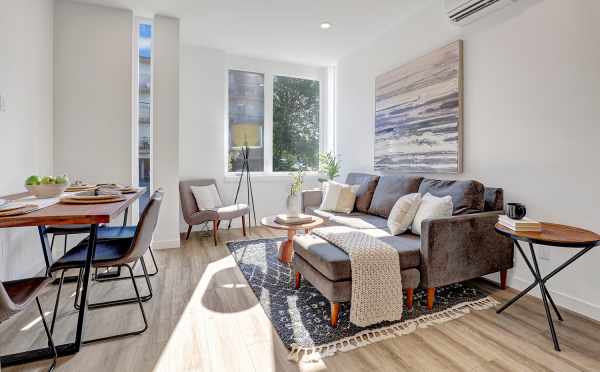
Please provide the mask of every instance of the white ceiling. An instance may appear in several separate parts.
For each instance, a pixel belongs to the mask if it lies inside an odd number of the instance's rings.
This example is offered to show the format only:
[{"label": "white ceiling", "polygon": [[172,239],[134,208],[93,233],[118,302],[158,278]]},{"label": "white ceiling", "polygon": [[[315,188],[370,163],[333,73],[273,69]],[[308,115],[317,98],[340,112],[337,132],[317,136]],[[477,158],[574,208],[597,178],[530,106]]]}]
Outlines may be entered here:
[{"label": "white ceiling", "polygon": [[[329,65],[335,63],[338,59],[380,35],[411,15],[427,6],[432,0],[227,0],[79,0],[86,2],[131,9],[138,15],[149,16],[159,13],[180,18],[182,43],[218,48],[232,53],[271,59],[290,61],[315,65]],[[328,21],[334,26],[328,30],[319,29],[322,21]]]}]

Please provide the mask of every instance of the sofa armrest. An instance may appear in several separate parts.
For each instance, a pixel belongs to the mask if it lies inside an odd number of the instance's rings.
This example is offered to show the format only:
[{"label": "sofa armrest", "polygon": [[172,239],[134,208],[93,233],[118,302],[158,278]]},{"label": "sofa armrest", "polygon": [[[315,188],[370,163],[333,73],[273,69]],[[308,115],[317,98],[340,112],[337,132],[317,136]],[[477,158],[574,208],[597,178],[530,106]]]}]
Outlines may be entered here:
[{"label": "sofa armrest", "polygon": [[429,288],[437,287],[467,280],[513,267],[514,246],[511,239],[497,233],[494,228],[500,212],[486,212],[445,218],[428,219],[422,222],[421,231],[421,286]]},{"label": "sofa armrest", "polygon": [[322,199],[322,190],[318,189],[312,190],[306,190],[301,193],[302,212],[306,212],[305,211],[307,207],[313,207],[317,208],[321,205]]}]

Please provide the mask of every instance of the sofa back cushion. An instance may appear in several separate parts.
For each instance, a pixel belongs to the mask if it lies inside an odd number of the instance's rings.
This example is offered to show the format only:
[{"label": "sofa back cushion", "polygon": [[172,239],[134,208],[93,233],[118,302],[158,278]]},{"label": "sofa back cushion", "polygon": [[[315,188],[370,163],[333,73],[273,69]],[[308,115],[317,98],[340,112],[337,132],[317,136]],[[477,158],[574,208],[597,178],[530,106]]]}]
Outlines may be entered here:
[{"label": "sofa back cushion", "polygon": [[484,194],[485,204],[484,211],[501,211],[504,209],[503,190],[502,188],[496,188],[486,187]]},{"label": "sofa back cushion", "polygon": [[388,219],[391,210],[399,198],[408,194],[419,192],[419,186],[423,178],[413,176],[387,175],[380,177],[378,182],[370,205],[368,211],[369,214],[377,215]]},{"label": "sofa back cushion", "polygon": [[485,200],[484,195],[485,189],[484,185],[477,181],[471,180],[460,181],[458,180],[438,180],[425,178],[421,183],[418,191],[423,195],[429,193],[435,196],[442,197],[447,195],[451,196],[453,204],[453,215],[469,214],[474,213],[483,212],[485,208]]},{"label": "sofa back cushion", "polygon": [[367,213],[373,197],[373,195],[379,179],[379,175],[374,175],[362,173],[348,173],[346,180],[346,184],[353,185],[360,185],[356,195],[355,210],[363,213]]}]

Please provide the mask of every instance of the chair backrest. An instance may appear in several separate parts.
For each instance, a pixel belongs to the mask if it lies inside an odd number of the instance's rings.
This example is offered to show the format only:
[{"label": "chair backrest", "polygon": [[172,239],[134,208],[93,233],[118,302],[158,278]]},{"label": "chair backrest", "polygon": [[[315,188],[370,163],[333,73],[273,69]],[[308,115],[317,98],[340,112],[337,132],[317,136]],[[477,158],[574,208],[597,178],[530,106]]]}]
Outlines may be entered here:
[{"label": "chair backrest", "polygon": [[215,179],[191,179],[189,180],[183,180],[179,182],[179,188],[182,211],[184,219],[186,222],[190,223],[189,218],[195,213],[199,212],[199,209],[197,205],[196,200],[191,190],[191,186],[206,186],[214,184],[222,200],[222,197],[218,189],[217,184]]},{"label": "chair backrest", "polygon": [[6,320],[16,313],[16,309],[15,305],[7,293],[3,283],[0,280],[0,323]]},{"label": "chair backrest", "polygon": [[164,193],[164,192],[161,188],[153,193],[147,205],[142,213],[135,232],[130,248],[124,257],[128,261],[132,261],[142,256],[148,249],[151,243],[152,239],[158,220],[160,208]]}]

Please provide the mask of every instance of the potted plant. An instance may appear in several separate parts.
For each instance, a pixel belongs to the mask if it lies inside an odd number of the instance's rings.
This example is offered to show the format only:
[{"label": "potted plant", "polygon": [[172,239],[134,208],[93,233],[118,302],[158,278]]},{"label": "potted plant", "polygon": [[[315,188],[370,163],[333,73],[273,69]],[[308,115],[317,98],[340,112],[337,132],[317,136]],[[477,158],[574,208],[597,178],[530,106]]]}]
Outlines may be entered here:
[{"label": "potted plant", "polygon": [[340,161],[330,152],[324,152],[319,154],[319,172],[327,176],[327,179],[321,178],[319,180],[320,182],[324,182],[328,180],[332,180],[336,177],[340,175],[340,167],[341,169]]},{"label": "potted plant", "polygon": [[300,207],[300,195],[303,187],[304,179],[303,181],[304,173],[303,169],[299,169],[298,171],[292,174],[292,182],[290,185],[290,191],[286,201],[287,215],[291,217],[295,217],[299,216],[301,208]]}]

